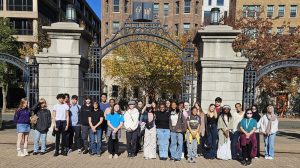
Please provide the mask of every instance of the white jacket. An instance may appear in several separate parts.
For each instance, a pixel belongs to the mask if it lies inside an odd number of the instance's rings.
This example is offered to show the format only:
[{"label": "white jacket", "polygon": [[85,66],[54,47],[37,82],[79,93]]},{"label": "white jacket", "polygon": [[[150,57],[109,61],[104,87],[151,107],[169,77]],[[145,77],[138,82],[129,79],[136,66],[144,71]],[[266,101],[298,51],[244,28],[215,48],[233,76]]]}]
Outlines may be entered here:
[{"label": "white jacket", "polygon": [[[267,126],[269,121],[268,120],[267,115],[264,115],[260,120],[260,132],[262,133],[266,133]],[[278,119],[276,119],[276,120],[272,122],[270,133],[272,134],[277,132],[278,130]]]},{"label": "white jacket", "polygon": [[137,129],[139,122],[139,111],[135,108],[131,110],[129,109],[124,115],[124,126],[127,131],[133,131]]}]

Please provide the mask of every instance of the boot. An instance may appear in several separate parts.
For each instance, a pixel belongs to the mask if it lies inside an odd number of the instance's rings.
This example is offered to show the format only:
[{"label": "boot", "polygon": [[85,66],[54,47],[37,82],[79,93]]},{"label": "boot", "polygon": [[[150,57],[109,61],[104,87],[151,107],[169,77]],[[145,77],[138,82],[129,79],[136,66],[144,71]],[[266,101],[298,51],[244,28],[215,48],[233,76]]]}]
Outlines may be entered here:
[{"label": "boot", "polygon": [[29,155],[27,149],[23,149],[23,153],[26,157],[27,156]]},{"label": "boot", "polygon": [[22,157],[24,157],[25,156],[21,150],[22,149],[17,149],[17,156]]}]

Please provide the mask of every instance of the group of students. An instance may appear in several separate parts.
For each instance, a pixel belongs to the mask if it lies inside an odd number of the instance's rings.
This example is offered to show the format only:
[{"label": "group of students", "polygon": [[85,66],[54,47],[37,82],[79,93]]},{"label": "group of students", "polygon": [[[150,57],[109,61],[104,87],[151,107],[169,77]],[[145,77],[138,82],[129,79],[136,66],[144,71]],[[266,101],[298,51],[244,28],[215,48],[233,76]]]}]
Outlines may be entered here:
[{"label": "group of students", "polygon": [[[65,156],[72,151],[72,146],[76,147],[79,153],[101,156],[103,133],[106,140],[109,154],[109,158],[118,158],[119,154],[119,141],[121,137],[122,128],[124,127],[126,131],[127,151],[129,158],[134,158],[141,149],[143,151],[145,160],[155,159],[158,152],[159,160],[169,160],[180,161],[187,153],[188,163],[195,163],[199,154],[204,156],[205,159],[239,160],[245,166],[251,164],[252,158],[260,156],[259,136],[263,134],[265,145],[265,159],[274,159],[274,145],[276,133],[278,129],[278,120],[274,112],[273,106],[268,106],[267,113],[261,117],[254,104],[251,109],[243,111],[240,103],[235,104],[236,112],[231,112],[231,107],[228,105],[221,106],[222,100],[219,96],[215,100],[215,104],[210,104],[207,111],[203,111],[199,103],[197,101],[191,109],[189,103],[170,101],[163,102],[159,104],[155,102],[145,105],[141,102],[129,101],[126,112],[122,112],[119,105],[113,98],[107,102],[106,94],[101,94],[101,102],[93,101],[88,97],[85,98],[82,106],[78,105],[78,97],[73,95],[69,104],[69,94],[57,94],[58,103],[53,108],[52,116],[45,99],[41,99],[33,108],[29,109],[27,99],[22,99],[14,117],[17,127],[18,136],[17,145],[17,150],[18,156],[24,156],[28,155],[27,146],[30,124],[35,131],[33,156],[39,153],[39,140],[42,140],[40,154],[45,154],[46,148],[46,135],[52,124],[53,126],[53,134],[56,138],[54,156],[58,156],[59,152]],[[23,152],[21,149],[21,141],[25,142]]]}]

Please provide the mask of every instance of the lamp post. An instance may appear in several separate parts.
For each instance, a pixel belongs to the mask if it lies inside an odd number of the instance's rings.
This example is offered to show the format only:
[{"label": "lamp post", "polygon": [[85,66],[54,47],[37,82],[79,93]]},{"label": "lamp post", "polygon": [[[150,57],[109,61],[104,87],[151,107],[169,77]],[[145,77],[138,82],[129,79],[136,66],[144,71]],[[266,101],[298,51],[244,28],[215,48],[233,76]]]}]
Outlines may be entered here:
[{"label": "lamp post", "polygon": [[71,22],[76,22],[77,17],[76,16],[76,10],[72,4],[68,4],[66,8],[66,21]]},{"label": "lamp post", "polygon": [[219,25],[220,17],[220,9],[216,7],[217,8],[213,8],[211,9],[211,13],[210,24],[213,25]]},{"label": "lamp post", "polygon": [[[29,85],[30,87],[29,74],[25,73],[24,74],[26,82],[26,99],[27,97],[28,101],[30,101],[29,98],[30,94],[29,93],[30,88]],[[26,68],[27,72],[31,73],[29,71],[29,60],[30,58],[27,54],[25,57]]]}]

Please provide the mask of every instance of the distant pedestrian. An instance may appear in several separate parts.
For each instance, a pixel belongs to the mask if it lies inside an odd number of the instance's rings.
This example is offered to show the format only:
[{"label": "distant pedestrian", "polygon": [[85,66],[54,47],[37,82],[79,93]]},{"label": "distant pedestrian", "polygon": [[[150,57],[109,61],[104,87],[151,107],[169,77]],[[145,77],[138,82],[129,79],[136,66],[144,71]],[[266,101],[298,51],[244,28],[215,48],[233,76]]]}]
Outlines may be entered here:
[{"label": "distant pedestrian", "polygon": [[128,157],[131,158],[135,157],[137,153],[136,154],[138,131],[139,117],[139,113],[137,109],[135,107],[135,101],[129,101],[128,106],[129,104],[129,109],[125,112],[124,117],[124,125],[126,130],[126,134],[127,146]]},{"label": "distant pedestrian", "polygon": [[245,166],[253,164],[252,163],[252,158],[256,157],[257,149],[256,143],[257,144],[256,140],[255,131],[257,127],[257,123],[255,119],[252,118],[253,114],[253,113],[250,108],[249,110],[246,110],[246,117],[241,121],[240,126],[241,133],[240,140],[240,144],[242,151],[242,159],[241,164]]},{"label": "distant pedestrian", "polygon": [[97,156],[99,156],[101,155],[102,137],[102,125],[104,117],[104,112],[102,111],[100,111],[98,102],[94,102],[93,105],[94,109],[93,110],[90,114],[88,118],[89,123],[90,127],[89,135],[90,145],[91,155],[93,155],[97,154]]},{"label": "distant pedestrian", "polygon": [[[19,106],[14,115],[14,122],[16,123],[17,127],[17,132],[18,136],[17,143],[17,156],[25,156],[29,155],[28,152],[28,138],[30,130],[30,112],[28,107],[28,103],[27,99],[24,98],[20,100]],[[24,142],[23,152],[21,149],[21,142]]]},{"label": "distant pedestrian", "polygon": [[277,117],[274,113],[274,107],[272,106],[268,106],[267,109],[267,114],[264,115],[261,119],[261,133],[263,133],[265,146],[264,145],[265,151],[265,159],[273,160],[274,158],[274,146],[276,134],[278,130],[278,121]]},{"label": "distant pedestrian", "polygon": [[41,149],[40,153],[41,155],[45,154],[46,150],[46,145],[47,133],[49,129],[51,126],[51,114],[50,110],[47,109],[47,104],[45,99],[43,98],[39,99],[39,102],[31,109],[40,109],[35,113],[34,114],[39,118],[34,126],[35,132],[34,140],[34,144],[33,155],[37,155],[38,154],[39,146],[39,141],[41,138]]},{"label": "distant pedestrian", "polygon": [[108,148],[109,155],[109,159],[115,158],[116,159],[118,158],[119,150],[119,140],[121,137],[121,129],[123,125],[124,121],[124,118],[120,110],[120,108],[119,104],[115,104],[112,109],[111,113],[107,114],[106,118],[108,126],[107,130]]}]

